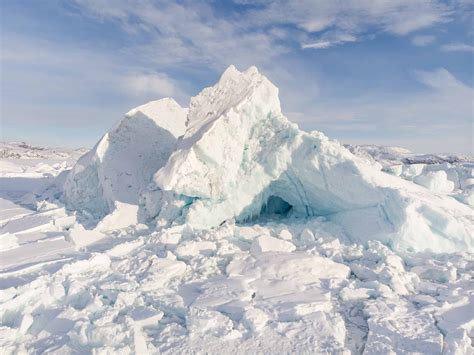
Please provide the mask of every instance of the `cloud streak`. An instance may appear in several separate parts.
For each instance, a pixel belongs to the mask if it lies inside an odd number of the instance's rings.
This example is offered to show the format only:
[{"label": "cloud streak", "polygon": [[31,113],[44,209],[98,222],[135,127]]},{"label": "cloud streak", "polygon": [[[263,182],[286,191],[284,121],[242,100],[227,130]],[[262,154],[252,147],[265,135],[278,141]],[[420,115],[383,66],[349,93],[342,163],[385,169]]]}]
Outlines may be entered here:
[{"label": "cloud streak", "polygon": [[436,37],[431,35],[418,35],[414,37],[413,37],[411,42],[412,42],[413,45],[420,47],[424,47],[433,43],[436,41]]},{"label": "cloud streak", "polygon": [[447,52],[474,52],[474,46],[469,44],[461,43],[449,43],[451,44],[446,44],[442,46],[441,45],[441,50]]},{"label": "cloud streak", "polygon": [[85,15],[119,23],[124,30],[132,34],[146,32],[151,36],[148,43],[137,46],[132,50],[143,58],[150,58],[153,53],[153,61],[158,64],[170,66],[178,64],[200,63],[221,68],[231,62],[242,66],[267,63],[277,56],[290,50],[291,46],[280,41],[285,32],[292,32],[287,38],[291,38],[303,49],[323,49],[354,41],[368,32],[374,33],[385,32],[397,35],[404,35],[448,21],[452,12],[452,8],[439,0],[398,0],[374,2],[369,0],[349,0],[341,2],[320,0],[282,1],[268,1],[252,2],[251,6],[247,1],[234,1],[245,7],[237,13],[230,10],[223,16],[207,3],[186,1],[178,3],[163,1],[157,2],[142,0],[139,7],[132,2],[120,0],[75,0],[78,7]]},{"label": "cloud streak", "polygon": [[332,34],[329,36],[325,36],[325,38],[315,42],[311,43],[307,43],[302,45],[302,49],[324,49],[350,42],[354,42],[358,40],[355,36],[348,34]]},{"label": "cloud streak", "polygon": [[291,115],[299,124],[308,129],[317,129],[340,135],[359,136],[360,141],[348,140],[356,143],[403,144],[408,148],[422,152],[467,152],[474,153],[472,142],[474,111],[472,104],[474,100],[474,88],[462,82],[444,68],[440,68],[430,71],[414,71],[414,78],[426,88],[415,93],[387,97],[383,98],[376,95],[355,96],[347,99],[330,100],[310,109],[304,114],[295,112]]}]

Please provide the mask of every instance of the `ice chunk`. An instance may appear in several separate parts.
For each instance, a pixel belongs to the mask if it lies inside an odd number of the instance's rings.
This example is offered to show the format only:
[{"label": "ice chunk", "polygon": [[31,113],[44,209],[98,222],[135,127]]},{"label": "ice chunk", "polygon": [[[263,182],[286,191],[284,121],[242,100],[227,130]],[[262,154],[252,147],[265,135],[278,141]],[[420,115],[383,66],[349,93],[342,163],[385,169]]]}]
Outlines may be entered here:
[{"label": "ice chunk", "polygon": [[263,311],[257,308],[251,308],[245,309],[242,321],[242,323],[253,332],[257,332],[263,329],[269,320],[268,315]]},{"label": "ice chunk", "polygon": [[[191,100],[186,131],[165,165],[153,177],[158,189],[153,190],[161,197],[153,199],[158,203],[148,205],[148,214],[155,217],[163,225],[186,222],[198,229],[214,227],[234,218],[240,223],[264,216],[274,218],[327,216],[329,220],[340,224],[353,241],[365,243],[369,240],[379,240],[398,250],[417,250],[450,251],[474,249],[474,232],[471,209],[449,197],[436,196],[413,183],[385,173],[353,154],[337,142],[329,140],[324,134],[315,131],[308,133],[300,130],[281,113],[277,88],[253,67],[242,73],[230,66],[216,85],[205,89]],[[411,164],[404,173],[413,176],[420,175],[426,164]],[[442,181],[445,189],[452,183],[446,179]]]},{"label": "ice chunk", "polygon": [[293,252],[296,248],[291,242],[279,239],[269,236],[264,235],[258,237],[252,242],[251,251],[253,254],[257,254],[267,252]]},{"label": "ice chunk", "polygon": [[0,251],[3,251],[16,248],[19,246],[17,237],[13,234],[7,232],[1,235],[0,236]]},{"label": "ice chunk", "polygon": [[176,254],[182,257],[186,257],[195,256],[200,254],[209,255],[216,249],[216,245],[212,242],[208,241],[190,241],[180,245],[176,250]]},{"label": "ice chunk", "polygon": [[74,244],[78,248],[82,248],[88,246],[97,242],[105,238],[105,234],[99,231],[95,230],[86,230],[83,226],[79,224],[75,224],[69,231],[69,238]]},{"label": "ice chunk", "polygon": [[289,229],[285,229],[281,230],[278,236],[282,239],[285,240],[291,241],[293,237],[290,231],[287,230]]},{"label": "ice chunk", "polygon": [[261,275],[259,277],[274,280],[292,280],[292,282],[303,285],[313,283],[320,279],[340,279],[347,278],[350,273],[350,269],[345,265],[334,262],[329,259],[313,255],[309,255],[301,252],[295,252],[291,253],[267,253],[261,254],[255,263],[243,262],[237,258],[230,263],[227,268],[227,272],[231,275]]},{"label": "ice chunk", "polygon": [[447,173],[443,170],[438,171],[430,171],[422,174],[415,177],[413,181],[416,183],[425,187],[432,191],[436,192],[447,193],[452,192],[455,186],[453,182],[448,180]]},{"label": "ice chunk", "polygon": [[[125,117],[100,140],[92,150],[79,159],[66,180],[64,187],[64,198],[68,208],[91,214],[95,219],[100,219],[115,209],[117,203],[132,205],[138,205],[139,192],[149,184],[154,173],[165,164],[175,146],[177,138],[184,133],[187,110],[181,107],[172,99],[161,99],[136,108],[127,113]],[[131,219],[126,211],[127,222],[133,223],[136,219]]]},{"label": "ice chunk", "polygon": [[119,244],[115,246],[107,252],[107,255],[114,257],[122,257],[127,255],[143,245],[144,243],[143,239],[138,239],[132,241]]}]

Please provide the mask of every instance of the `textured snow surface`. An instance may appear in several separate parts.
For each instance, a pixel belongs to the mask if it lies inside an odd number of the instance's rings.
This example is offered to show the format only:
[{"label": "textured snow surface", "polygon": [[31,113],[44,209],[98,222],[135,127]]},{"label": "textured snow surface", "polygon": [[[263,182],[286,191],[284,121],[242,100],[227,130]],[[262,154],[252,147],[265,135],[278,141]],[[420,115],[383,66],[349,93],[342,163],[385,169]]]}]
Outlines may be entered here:
[{"label": "textured snow surface", "polygon": [[473,353],[474,317],[474,255],[466,253],[445,254],[415,253],[397,254],[378,242],[369,242],[367,247],[351,243],[337,225],[322,218],[298,223],[275,223],[240,225],[229,223],[208,231],[195,231],[188,225],[153,231],[142,225],[105,234],[68,227],[64,220],[64,209],[52,206],[46,211],[27,211],[12,203],[3,205],[3,212],[14,211],[18,212],[4,224],[1,230],[17,236],[18,248],[0,251],[0,346],[5,354],[50,352],[70,354],[79,353],[267,353],[346,353],[383,354],[387,353],[468,354]]},{"label": "textured snow surface", "polygon": [[3,354],[36,353],[81,354],[157,354],[161,353],[258,354],[295,353],[338,354],[474,354],[474,260],[472,234],[473,159],[468,157],[416,155],[400,148],[341,145],[318,132],[304,133],[281,114],[277,88],[253,68],[241,73],[231,66],[216,85],[203,91],[191,100],[189,112],[170,99],[155,101],[130,111],[71,171],[71,154],[58,161],[56,153],[28,160],[11,154],[0,160],[0,345]]}]

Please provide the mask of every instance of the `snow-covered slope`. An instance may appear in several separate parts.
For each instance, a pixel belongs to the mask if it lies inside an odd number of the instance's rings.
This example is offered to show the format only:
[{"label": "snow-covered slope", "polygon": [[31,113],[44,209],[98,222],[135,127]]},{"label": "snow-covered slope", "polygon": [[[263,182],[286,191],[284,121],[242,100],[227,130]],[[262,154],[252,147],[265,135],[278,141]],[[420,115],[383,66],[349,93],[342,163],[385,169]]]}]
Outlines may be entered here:
[{"label": "snow-covered slope", "polygon": [[434,194],[414,184],[380,171],[356,156],[337,142],[330,140],[320,132],[308,133],[300,130],[282,115],[276,87],[254,67],[240,73],[231,65],[216,85],[205,89],[191,100],[186,131],[166,165],[155,174],[154,181],[160,190],[144,196],[144,206],[149,216],[157,216],[159,226],[173,222],[188,223],[196,228],[208,228],[216,226],[233,217],[240,221],[249,221],[269,212],[297,217],[311,217],[324,216],[342,225],[354,241],[380,240],[396,249],[448,251],[474,249],[472,209],[450,198]]},{"label": "snow-covered slope", "polygon": [[126,209],[126,213],[117,216],[112,224],[119,225],[114,222],[136,222],[136,217],[139,191],[147,186],[155,172],[166,163],[169,156],[174,149],[177,138],[184,132],[187,109],[182,108],[172,99],[162,99],[138,107],[127,113],[125,117],[98,142],[94,148],[79,160],[67,178],[64,189],[64,199],[69,209],[86,213],[98,220],[116,209]]}]

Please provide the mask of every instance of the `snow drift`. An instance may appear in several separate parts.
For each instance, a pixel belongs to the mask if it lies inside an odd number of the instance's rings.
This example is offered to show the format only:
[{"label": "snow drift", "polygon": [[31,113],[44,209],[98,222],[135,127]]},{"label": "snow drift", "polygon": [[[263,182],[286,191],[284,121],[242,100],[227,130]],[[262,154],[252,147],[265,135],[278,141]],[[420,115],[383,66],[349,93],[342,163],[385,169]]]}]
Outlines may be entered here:
[{"label": "snow drift", "polygon": [[67,208],[91,215],[97,221],[119,207],[127,209],[127,215],[134,212],[135,216],[122,216],[131,221],[136,220],[136,214],[139,197],[140,190],[147,186],[155,172],[164,165],[175,146],[178,137],[184,133],[187,110],[181,107],[172,99],[162,99],[138,107],[130,111],[115,127],[105,134],[91,151],[81,157],[67,178],[64,188],[64,198]]},{"label": "snow drift", "polygon": [[340,224],[354,241],[363,242],[372,239],[380,240],[396,249],[447,251],[473,249],[472,209],[451,198],[435,194],[417,185],[382,172],[357,157],[337,142],[316,131],[308,133],[300,130],[282,114],[276,87],[254,67],[242,73],[231,65],[215,86],[207,88],[191,100],[185,133],[167,162],[154,176],[156,188],[144,195],[142,204],[146,215],[157,220],[158,224],[187,223],[194,227],[203,229],[214,227],[231,218],[244,222],[254,219],[267,212],[294,217],[308,217],[323,216]]}]

